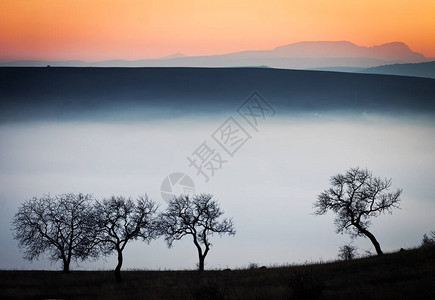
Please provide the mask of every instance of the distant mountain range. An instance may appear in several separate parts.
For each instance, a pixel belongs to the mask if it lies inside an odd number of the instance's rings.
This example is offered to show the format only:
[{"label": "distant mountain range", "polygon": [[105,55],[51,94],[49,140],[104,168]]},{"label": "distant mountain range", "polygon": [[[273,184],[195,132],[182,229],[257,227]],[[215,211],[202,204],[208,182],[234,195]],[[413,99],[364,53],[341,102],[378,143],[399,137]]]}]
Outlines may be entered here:
[{"label": "distant mountain range", "polygon": [[157,66],[172,67],[196,66],[203,67],[225,67],[248,66],[259,66],[263,65],[278,68],[295,68],[344,67],[371,67],[389,63],[409,63],[424,62],[428,59],[422,54],[413,51],[403,42],[394,42],[371,47],[358,46],[348,41],[313,41],[311,42],[300,42],[277,47],[271,50],[258,50],[238,52],[220,55],[198,56],[186,56],[180,53],[176,53],[159,59],[147,59],[131,61],[123,60],[112,60],[97,62],[69,61],[18,61],[3,63],[2,66],[41,66],[45,64],[56,66],[76,66],[149,67]]},{"label": "distant mountain range", "polygon": [[[48,66],[93,67],[265,67],[291,69],[310,69],[332,71],[379,73],[387,74],[417,76],[434,78],[435,69],[433,64],[415,65],[417,63],[426,63],[430,60],[420,53],[412,51],[404,42],[394,42],[371,47],[358,46],[348,41],[315,41],[313,42],[301,42],[282,46],[269,50],[244,51],[220,55],[198,56],[186,56],[181,53],[177,53],[157,59],[147,59],[130,61],[126,60],[109,60],[97,62],[87,62],[75,60],[65,61],[46,61],[26,60],[0,63],[0,66]],[[409,64],[413,64],[406,66],[385,67],[374,69],[379,66],[397,64]]]},{"label": "distant mountain range", "polygon": [[405,44],[401,42],[395,42],[372,47],[365,47],[356,45],[348,41],[319,41],[315,42],[302,42],[281,46],[271,50],[257,51],[246,51],[228,54],[223,56],[234,58],[244,59],[261,58],[312,58],[316,59],[327,58],[360,58],[384,61],[422,62],[426,60],[425,56],[419,53],[413,51]]},{"label": "distant mountain range", "polygon": [[186,57],[186,55],[176,52],[178,53],[174,53],[174,54],[162,57],[159,59],[170,59],[175,58]]}]

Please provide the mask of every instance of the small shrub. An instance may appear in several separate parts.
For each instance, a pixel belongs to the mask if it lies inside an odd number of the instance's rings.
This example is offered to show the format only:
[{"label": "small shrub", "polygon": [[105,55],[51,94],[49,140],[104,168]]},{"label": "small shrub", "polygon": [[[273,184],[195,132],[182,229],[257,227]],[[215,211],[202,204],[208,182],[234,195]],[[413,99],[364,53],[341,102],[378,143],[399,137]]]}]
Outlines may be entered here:
[{"label": "small shrub", "polygon": [[258,269],[259,267],[257,263],[255,263],[251,262],[248,267],[248,269],[253,270],[254,269]]},{"label": "small shrub", "polygon": [[365,253],[363,257],[371,257],[375,254],[369,249],[368,250],[364,250]]},{"label": "small shrub", "polygon": [[357,247],[351,244],[350,244],[340,247],[339,250],[338,257],[343,260],[350,260],[354,259],[358,256],[357,251]]},{"label": "small shrub", "polygon": [[422,244],[422,246],[435,246],[435,231],[431,231],[430,234],[431,235],[430,237],[426,234],[423,235]]}]

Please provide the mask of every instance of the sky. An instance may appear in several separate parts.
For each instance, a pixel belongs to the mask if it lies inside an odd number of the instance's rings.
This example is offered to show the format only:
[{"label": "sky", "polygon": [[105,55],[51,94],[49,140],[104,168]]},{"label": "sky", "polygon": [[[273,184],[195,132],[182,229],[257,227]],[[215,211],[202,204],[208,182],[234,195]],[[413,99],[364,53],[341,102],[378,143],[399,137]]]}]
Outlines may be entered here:
[{"label": "sky", "polygon": [[1,0],[0,5],[0,60],[5,61],[25,59],[97,61],[111,59],[125,59],[129,60],[161,57],[178,52],[188,55],[211,55],[246,50],[268,49],[295,42],[325,40],[332,41],[347,40],[361,46],[371,46],[400,40],[409,45],[412,50],[422,53],[427,57],[435,57],[435,2],[431,0],[374,0],[358,1],[329,0],[289,1],[267,0],[219,1],[187,0],[183,1],[163,0],[150,1],[138,0],[81,0],[69,1],[47,0]]}]

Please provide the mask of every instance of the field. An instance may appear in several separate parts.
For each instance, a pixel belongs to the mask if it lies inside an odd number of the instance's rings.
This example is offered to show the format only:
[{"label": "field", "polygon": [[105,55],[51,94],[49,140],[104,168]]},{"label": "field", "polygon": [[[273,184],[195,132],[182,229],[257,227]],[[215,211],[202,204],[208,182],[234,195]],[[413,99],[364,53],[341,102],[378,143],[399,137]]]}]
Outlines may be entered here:
[{"label": "field", "polygon": [[435,247],[425,247],[387,254],[381,257],[376,256],[353,260],[280,267],[260,268],[233,270],[214,270],[202,272],[192,271],[123,271],[124,282],[116,284],[112,271],[74,271],[67,274],[55,271],[0,271],[0,298],[15,299],[31,298],[36,299],[89,299],[93,298],[116,299],[132,299],[136,298],[157,299],[353,299],[435,299]]}]

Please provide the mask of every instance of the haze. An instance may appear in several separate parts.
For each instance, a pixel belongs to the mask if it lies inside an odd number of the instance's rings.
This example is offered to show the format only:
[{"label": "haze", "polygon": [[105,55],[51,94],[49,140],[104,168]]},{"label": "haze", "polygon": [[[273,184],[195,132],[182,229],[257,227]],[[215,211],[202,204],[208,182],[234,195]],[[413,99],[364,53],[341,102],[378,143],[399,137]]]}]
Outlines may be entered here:
[{"label": "haze", "polygon": [[[109,122],[72,121],[55,122],[7,123],[0,126],[0,180],[2,184],[0,195],[2,200],[0,268],[27,269],[58,269],[58,265],[51,265],[44,259],[31,263],[23,260],[9,229],[9,222],[21,202],[34,196],[72,192],[93,193],[96,198],[108,197],[114,194],[134,197],[146,193],[164,209],[166,205],[160,195],[160,185],[165,177],[174,172],[184,172],[194,179],[197,192],[213,193],[220,202],[227,215],[233,217],[237,231],[236,237],[213,238],[213,248],[207,260],[207,268],[243,267],[253,262],[264,265],[295,263],[335,259],[339,247],[351,240],[347,235],[336,235],[332,215],[313,217],[312,204],[320,192],[327,187],[330,176],[354,166],[367,167],[380,177],[393,177],[393,187],[403,187],[402,210],[374,219],[373,230],[385,252],[419,245],[423,234],[432,228],[435,205],[432,199],[435,176],[435,158],[433,153],[435,132],[434,122],[416,116],[389,117],[377,114],[291,114],[279,115],[264,121],[258,133],[246,126],[253,137],[232,158],[227,156],[228,160],[208,183],[189,166],[186,158],[205,140],[211,140],[210,136],[233,112],[224,113],[203,117],[200,113],[194,118],[163,118],[152,121],[131,122],[127,121]],[[162,238],[148,245],[139,242],[127,245],[124,268],[155,269],[195,269],[196,253],[189,239],[177,242],[172,249],[168,250]],[[80,269],[112,269],[115,257],[110,257],[106,260],[82,264]],[[366,250],[374,252],[369,241],[361,238],[355,241],[362,254]]]}]

